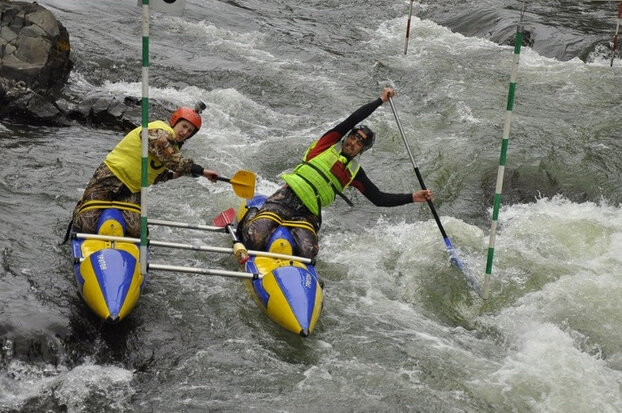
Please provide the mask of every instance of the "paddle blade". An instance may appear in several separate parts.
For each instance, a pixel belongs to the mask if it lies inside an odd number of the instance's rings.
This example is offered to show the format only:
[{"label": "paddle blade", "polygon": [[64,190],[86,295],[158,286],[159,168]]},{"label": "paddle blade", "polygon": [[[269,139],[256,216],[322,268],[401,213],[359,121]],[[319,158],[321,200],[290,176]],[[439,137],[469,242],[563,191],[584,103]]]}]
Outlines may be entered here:
[{"label": "paddle blade", "polygon": [[232,224],[234,221],[236,214],[234,209],[233,208],[229,208],[229,209],[221,213],[213,220],[213,224],[218,227],[224,228],[228,225]]},{"label": "paddle blade", "polygon": [[255,189],[256,174],[250,171],[244,170],[239,170],[229,181],[231,184],[236,195],[242,198],[249,199],[253,197]]}]

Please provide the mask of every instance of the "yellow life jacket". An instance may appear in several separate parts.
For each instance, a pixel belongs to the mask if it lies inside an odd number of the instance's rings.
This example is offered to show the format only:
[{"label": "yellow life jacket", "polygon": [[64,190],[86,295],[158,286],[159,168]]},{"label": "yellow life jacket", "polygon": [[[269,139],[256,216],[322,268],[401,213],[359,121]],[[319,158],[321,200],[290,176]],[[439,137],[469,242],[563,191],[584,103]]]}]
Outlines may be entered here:
[{"label": "yellow life jacket", "polygon": [[319,216],[322,207],[330,205],[334,200],[337,193],[349,202],[341,193],[352,181],[360,168],[359,164],[354,160],[348,160],[345,156],[341,155],[342,143],[340,142],[332,146],[320,154],[306,162],[307,155],[316,145],[317,141],[308,148],[303,157],[303,162],[296,167],[292,173],[285,173],[282,177],[311,212]]},{"label": "yellow life jacket", "polygon": [[[118,178],[134,193],[140,192],[141,186],[141,127],[137,127],[125,136],[107,156],[104,162]],[[157,176],[166,170],[165,165],[155,156],[150,153],[148,155],[148,186],[153,184]],[[162,129],[175,136],[173,128],[163,121],[157,120],[148,124],[148,129]]]}]

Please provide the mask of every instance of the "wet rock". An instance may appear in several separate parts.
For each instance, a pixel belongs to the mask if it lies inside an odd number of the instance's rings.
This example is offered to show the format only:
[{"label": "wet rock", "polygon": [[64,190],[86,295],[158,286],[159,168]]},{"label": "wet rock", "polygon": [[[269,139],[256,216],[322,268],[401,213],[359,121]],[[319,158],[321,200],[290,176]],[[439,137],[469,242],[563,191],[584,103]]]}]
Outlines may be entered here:
[{"label": "wet rock", "polygon": [[[599,47],[609,50],[612,34],[611,20],[599,19],[599,12],[606,7],[596,2],[529,2],[523,17],[523,39],[522,46],[530,47],[541,55],[565,61],[577,58],[587,62],[590,58],[590,53]],[[458,7],[452,3],[438,3],[438,7],[425,8],[417,15],[421,18],[429,19],[465,36],[485,38],[498,44],[514,46],[517,28],[522,12],[518,4],[501,6],[490,1],[473,1]],[[579,22],[576,17],[579,13],[585,17]],[[611,15],[616,11],[612,8]]]},{"label": "wet rock", "polygon": [[[103,127],[122,131],[126,132],[139,126],[141,117],[142,108],[141,99],[133,96],[117,96],[104,92],[95,92],[88,95],[78,104],[66,110],[66,119],[95,127]],[[167,119],[173,108],[168,108],[156,100],[150,100],[149,111],[152,118]]]},{"label": "wet rock", "polygon": [[69,58],[70,48],[69,35],[64,26],[46,9],[36,3],[19,2],[0,0],[0,77],[24,83],[27,87],[39,91],[43,91],[63,86],[70,72],[73,65]]},{"label": "wet rock", "polygon": [[20,123],[25,123],[35,125],[42,125],[61,126],[70,124],[62,107],[67,107],[67,103],[61,99],[57,101],[48,94],[38,92],[28,87],[22,82],[18,82],[8,79],[0,78],[0,118],[7,118]]},{"label": "wet rock", "polygon": [[56,104],[56,96],[66,81],[73,65],[69,57],[70,49],[69,36],[67,31],[48,10],[35,3],[19,2],[0,0],[0,118],[9,118],[15,121],[32,124],[55,125],[67,124],[63,111]]}]

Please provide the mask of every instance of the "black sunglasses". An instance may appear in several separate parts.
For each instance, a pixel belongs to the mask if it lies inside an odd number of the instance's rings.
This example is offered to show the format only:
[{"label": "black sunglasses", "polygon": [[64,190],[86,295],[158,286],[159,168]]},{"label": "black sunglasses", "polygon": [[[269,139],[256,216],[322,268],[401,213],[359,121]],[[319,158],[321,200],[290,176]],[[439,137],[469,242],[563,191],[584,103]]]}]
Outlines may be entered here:
[{"label": "black sunglasses", "polygon": [[367,137],[361,134],[359,130],[355,131],[357,132],[351,132],[350,135],[356,137],[363,145],[366,141]]}]

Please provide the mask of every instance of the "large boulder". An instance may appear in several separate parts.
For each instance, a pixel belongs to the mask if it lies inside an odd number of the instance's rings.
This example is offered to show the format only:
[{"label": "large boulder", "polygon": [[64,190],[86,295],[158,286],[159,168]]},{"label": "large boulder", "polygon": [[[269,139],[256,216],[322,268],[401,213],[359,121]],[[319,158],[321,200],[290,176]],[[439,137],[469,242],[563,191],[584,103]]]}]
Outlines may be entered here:
[{"label": "large boulder", "polygon": [[[562,61],[566,61],[577,58],[587,62],[596,58],[608,58],[611,50],[612,31],[611,22],[600,19],[597,11],[600,6],[594,1],[533,1],[528,4],[524,18],[522,46],[528,46],[541,55]],[[436,2],[434,7],[425,7],[416,15],[423,19],[429,19],[465,36],[484,38],[501,45],[515,46],[517,25],[521,12],[513,2],[505,2],[477,1],[462,1],[465,5],[457,8],[455,2]],[[610,6],[611,16],[614,16],[615,6]]]},{"label": "large boulder", "polygon": [[67,79],[73,65],[69,57],[70,51],[69,35],[64,26],[46,9],[36,3],[17,1],[0,0],[0,118],[6,117],[18,122],[33,124],[62,125],[67,123],[63,112],[57,104],[57,96]]},{"label": "large boulder", "polygon": [[30,3],[19,1],[0,0],[0,77],[22,82],[28,87],[37,91],[46,91],[53,88],[59,88],[63,86],[73,66],[69,57],[70,51],[69,35],[64,26],[46,9],[36,3]]}]

